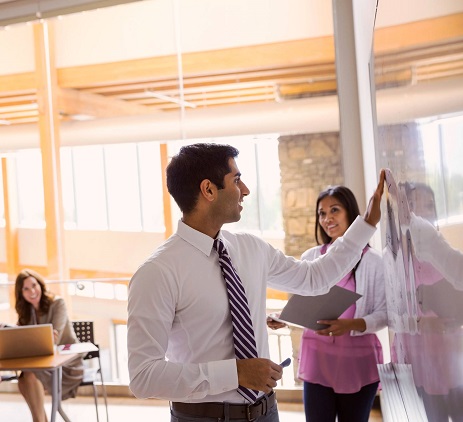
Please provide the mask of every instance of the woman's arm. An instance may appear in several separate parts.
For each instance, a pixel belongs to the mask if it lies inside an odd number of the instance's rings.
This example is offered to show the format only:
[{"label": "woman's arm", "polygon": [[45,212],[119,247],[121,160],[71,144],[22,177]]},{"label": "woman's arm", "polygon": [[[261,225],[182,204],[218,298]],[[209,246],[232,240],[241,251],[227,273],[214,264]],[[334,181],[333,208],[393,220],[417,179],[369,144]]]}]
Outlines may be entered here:
[{"label": "woman's arm", "polygon": [[49,321],[53,326],[54,331],[56,331],[55,338],[55,343],[60,344],[61,339],[67,323],[69,319],[68,317],[66,305],[64,299],[60,298],[61,297],[56,297],[51,306],[50,310],[51,320]]}]

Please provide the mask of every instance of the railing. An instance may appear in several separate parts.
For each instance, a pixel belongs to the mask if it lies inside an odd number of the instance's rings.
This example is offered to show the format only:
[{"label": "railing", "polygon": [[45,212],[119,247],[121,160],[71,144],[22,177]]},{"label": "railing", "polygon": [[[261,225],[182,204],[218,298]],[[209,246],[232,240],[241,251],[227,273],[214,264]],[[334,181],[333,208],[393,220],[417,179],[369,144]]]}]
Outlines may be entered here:
[{"label": "railing", "polygon": [[[55,280],[47,280],[47,286],[65,299],[71,320],[94,320],[95,340],[100,346],[103,372],[105,383],[114,385],[127,386],[129,382],[127,363],[127,329],[126,325],[127,317],[127,290],[128,278],[102,278],[98,279],[76,279],[59,281]],[[283,377],[279,384],[282,388],[293,388],[298,386],[295,380],[295,364],[290,328],[285,328],[274,331],[269,329],[270,358],[278,363],[289,357],[293,358],[290,366],[285,368]],[[0,281],[0,322],[15,324],[17,320],[17,316],[14,306],[14,282],[8,281]],[[275,310],[273,301],[269,301],[269,313]]]}]

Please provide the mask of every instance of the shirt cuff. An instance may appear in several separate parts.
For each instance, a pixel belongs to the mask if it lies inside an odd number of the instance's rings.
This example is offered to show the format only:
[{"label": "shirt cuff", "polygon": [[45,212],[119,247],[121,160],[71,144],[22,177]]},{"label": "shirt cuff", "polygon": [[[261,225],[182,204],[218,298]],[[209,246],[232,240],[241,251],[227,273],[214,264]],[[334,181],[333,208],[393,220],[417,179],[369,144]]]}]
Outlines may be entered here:
[{"label": "shirt cuff", "polygon": [[372,226],[364,220],[363,216],[358,216],[355,220],[349,227],[345,233],[343,237],[344,240],[354,244],[360,248],[364,248],[370,240],[376,230],[376,227]]},{"label": "shirt cuff", "polygon": [[215,361],[207,363],[209,377],[210,389],[210,395],[219,394],[238,388],[238,379],[237,370],[236,359],[228,359],[230,360]]}]

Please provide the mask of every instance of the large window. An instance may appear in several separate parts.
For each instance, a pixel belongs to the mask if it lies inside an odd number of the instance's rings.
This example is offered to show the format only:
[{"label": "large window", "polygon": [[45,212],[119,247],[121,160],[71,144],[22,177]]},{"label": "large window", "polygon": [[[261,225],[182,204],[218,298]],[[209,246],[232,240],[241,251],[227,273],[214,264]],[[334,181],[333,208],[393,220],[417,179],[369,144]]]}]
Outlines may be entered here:
[{"label": "large window", "polygon": [[[159,143],[155,142],[73,147],[62,147],[61,152],[61,168],[65,225],[67,229],[165,232],[161,161]],[[237,161],[243,180],[252,193],[244,199],[244,208],[241,221],[226,226],[233,231],[246,231],[272,238],[283,238],[281,209],[280,178],[277,135],[270,136],[221,138],[216,140],[206,140],[210,142],[228,143],[238,148],[240,152]],[[18,188],[20,203],[20,222],[21,226],[36,227],[44,226],[43,184],[40,150],[18,151],[17,158]],[[184,142],[170,143],[170,154],[175,154]],[[174,218],[179,216],[178,208],[174,206]]]},{"label": "large window", "polygon": [[39,149],[18,151],[16,157],[16,172],[18,192],[18,202],[19,219],[20,225],[27,227],[45,227],[44,197],[41,154]]},{"label": "large window", "polygon": [[5,215],[4,200],[3,181],[3,174],[1,170],[0,171],[0,227],[4,227],[5,225]]},{"label": "large window", "polygon": [[457,221],[463,221],[463,169],[460,158],[463,156],[463,116],[459,116],[431,121],[420,126],[426,165],[426,172],[428,176],[428,183],[433,190],[435,195],[435,201],[440,225]]},{"label": "large window", "polygon": [[[61,167],[63,202],[66,228],[72,228],[84,230],[143,231],[164,232],[164,220],[162,190],[162,173],[160,163],[159,143],[134,144],[103,145],[74,147],[62,147],[61,152]],[[39,149],[18,152],[16,158],[20,221],[22,227],[41,227],[45,226],[41,157]]]},{"label": "large window", "polygon": [[[244,182],[250,190],[250,195],[245,197],[240,222],[228,224],[224,227],[231,231],[242,231],[251,232],[267,238],[280,238],[284,236],[282,220],[281,201],[281,184],[278,151],[278,135],[263,135],[252,137],[246,136],[204,140],[199,142],[224,143],[235,147],[240,151],[236,161]],[[175,143],[170,146],[170,154],[174,155],[184,143]],[[178,209],[175,205],[174,209],[178,216]]]},{"label": "large window", "polygon": [[[100,146],[86,146],[72,148],[72,153],[73,183],[76,212],[75,214],[76,218],[75,224],[78,229],[93,230],[109,229],[107,202],[107,193],[105,189],[105,170],[104,147]],[[72,188],[63,184],[63,191]]]}]

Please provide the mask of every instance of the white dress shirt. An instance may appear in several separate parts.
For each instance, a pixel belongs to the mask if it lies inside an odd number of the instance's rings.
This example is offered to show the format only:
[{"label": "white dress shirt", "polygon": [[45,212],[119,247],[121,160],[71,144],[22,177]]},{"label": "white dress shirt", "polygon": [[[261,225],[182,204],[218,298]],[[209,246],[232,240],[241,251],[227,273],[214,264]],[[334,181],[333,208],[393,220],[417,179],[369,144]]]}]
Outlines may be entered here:
[{"label": "white dress shirt", "polygon": [[457,289],[463,290],[463,256],[462,252],[452,247],[434,225],[420,216],[416,216],[413,212],[410,215],[410,224],[409,228],[414,247],[415,254],[418,260],[429,263],[448,281]]},{"label": "white dress shirt", "polygon": [[[128,354],[131,391],[139,398],[158,398],[186,402],[225,401],[235,403],[244,403],[243,397],[236,391],[238,380],[233,341],[231,320],[226,289],[212,238],[193,229],[180,221],[177,232],[164,242],[137,271],[132,278],[129,287],[128,310]],[[328,253],[313,262],[301,261],[288,257],[258,237],[245,233],[235,234],[222,230],[219,234],[229,253],[246,291],[255,333],[259,357],[269,358],[266,318],[266,286],[289,292],[303,294],[323,294],[350,270],[360,258],[362,250],[376,229],[359,217],[350,227],[344,236],[335,242]]]}]

